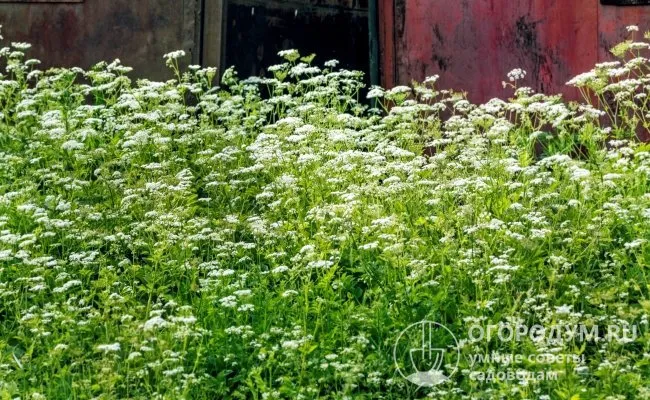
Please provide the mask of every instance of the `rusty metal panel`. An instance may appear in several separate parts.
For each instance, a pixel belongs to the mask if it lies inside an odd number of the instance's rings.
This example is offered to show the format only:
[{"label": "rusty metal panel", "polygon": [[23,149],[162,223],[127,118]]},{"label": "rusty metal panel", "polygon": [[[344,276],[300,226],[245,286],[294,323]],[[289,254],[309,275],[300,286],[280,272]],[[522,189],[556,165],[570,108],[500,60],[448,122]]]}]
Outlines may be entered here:
[{"label": "rusty metal panel", "polygon": [[564,92],[570,97],[577,97],[576,93],[564,85],[571,77],[590,68],[598,59],[596,36],[598,29],[598,4],[591,0],[574,0],[570,6],[564,0],[533,0],[522,2],[513,2],[509,0],[465,0],[453,2],[438,0],[395,0],[394,8],[396,52],[395,57],[396,83],[409,83],[412,79],[420,80],[429,75],[440,74],[442,86],[467,91],[472,101],[484,101],[493,97],[505,97],[511,94],[511,90],[505,90],[501,83],[512,68],[523,68],[528,71],[527,84],[539,91],[551,93]]},{"label": "rusty metal panel", "polygon": [[640,33],[650,29],[650,6],[641,6],[621,7],[605,5],[601,5],[599,13],[599,29],[598,33],[599,51],[599,58],[601,61],[612,60],[613,56],[609,50],[615,45],[630,36],[626,29],[627,25],[638,25],[642,31],[636,33],[638,39],[641,37]]},{"label": "rusty metal panel", "polygon": [[379,11],[379,36],[380,58],[380,65],[381,85],[385,87],[393,86],[395,81],[395,29],[393,0],[380,0],[378,5]]},{"label": "rusty metal panel", "polygon": [[55,66],[75,66],[88,67],[99,61],[120,58],[122,62],[135,68],[134,75],[155,78],[166,78],[170,76],[161,57],[170,50],[183,49],[197,59],[197,53],[194,48],[196,4],[198,0],[86,0],[81,3],[60,4],[0,3],[0,23],[6,40],[30,42],[33,46],[28,55],[43,61],[44,67]]},{"label": "rusty metal panel", "polygon": [[525,84],[545,93],[562,93],[570,99],[578,99],[578,92],[564,85],[570,78],[593,67],[595,63],[613,59],[609,49],[629,36],[625,26],[638,24],[642,31],[650,29],[650,6],[644,6],[649,0],[575,0],[568,4],[562,0],[534,0],[515,2],[508,0],[464,0],[453,2],[438,0],[382,0],[380,41],[382,58],[382,83],[387,86],[409,83],[412,79],[420,80],[428,75],[441,74],[440,84],[444,87],[467,91],[472,101],[485,101],[492,97],[507,97],[512,91],[502,89],[501,82],[509,70],[520,66],[528,71]]}]

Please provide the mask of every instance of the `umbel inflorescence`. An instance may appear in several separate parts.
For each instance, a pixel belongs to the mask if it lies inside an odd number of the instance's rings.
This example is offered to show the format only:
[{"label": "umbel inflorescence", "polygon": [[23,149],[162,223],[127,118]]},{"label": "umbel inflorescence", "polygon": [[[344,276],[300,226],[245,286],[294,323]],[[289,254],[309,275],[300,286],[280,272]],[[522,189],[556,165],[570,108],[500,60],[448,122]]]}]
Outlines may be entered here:
[{"label": "umbel inflorescence", "polygon": [[[362,73],[338,68],[335,60],[318,67],[313,56],[303,57],[295,50],[281,52],[284,62],[269,68],[271,77],[240,79],[231,68],[214,87],[215,68],[181,67],[183,51],[165,55],[174,78],[165,82],[133,81],[118,60],[90,68],[37,70],[38,61],[26,59],[27,44],[15,43],[0,52],[5,68],[0,80],[0,398],[149,398],[303,398],[588,399],[648,398],[650,390],[647,325],[650,307],[647,277],[650,251],[649,147],[636,138],[648,128],[648,44],[629,40],[614,49],[621,61],[602,64],[569,82],[583,91],[585,102],[571,103],[521,87],[527,74],[517,69],[507,76],[514,98],[472,105],[462,94],[437,89],[438,77],[388,90],[372,86],[367,93],[377,108],[361,97]],[[422,319],[444,324],[460,341],[459,373],[434,388],[419,388],[397,375],[392,348],[401,330]],[[555,343],[526,336],[521,343],[468,340],[468,326],[637,325],[642,333],[629,342],[606,337],[582,343],[569,337]],[[516,353],[548,360],[552,354],[568,354],[564,362],[503,365],[498,356],[477,365],[475,354]],[[475,380],[472,373],[491,373],[506,368],[532,377],[552,370],[558,379]]]}]

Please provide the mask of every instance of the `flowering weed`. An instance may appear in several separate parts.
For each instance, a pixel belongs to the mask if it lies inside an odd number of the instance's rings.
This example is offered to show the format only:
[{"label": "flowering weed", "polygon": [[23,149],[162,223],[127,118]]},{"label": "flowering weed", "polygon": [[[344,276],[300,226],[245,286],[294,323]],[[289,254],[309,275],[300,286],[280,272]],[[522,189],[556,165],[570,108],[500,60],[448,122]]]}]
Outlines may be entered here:
[{"label": "flowering weed", "polygon": [[[220,87],[213,86],[216,69],[193,66],[182,72],[178,61],[185,53],[173,51],[164,57],[174,76],[167,82],[132,81],[119,61],[98,64],[87,72],[78,68],[41,71],[24,55],[29,45],[18,43],[0,50],[6,69],[0,77],[0,397],[10,399],[297,398],[614,399],[650,397],[650,338],[647,331],[650,296],[647,274],[650,261],[650,148],[636,139],[637,132],[650,128],[648,44],[628,41],[614,49],[623,61],[599,65],[568,83],[584,91],[585,104],[568,103],[518,86],[527,74],[518,69],[507,76],[515,91],[512,100],[473,105],[460,94],[436,89],[437,76],[412,86],[368,91],[380,109],[370,109],[360,97],[362,73],[336,68],[334,60],[319,67],[296,51],[282,51],[283,63],[271,67],[272,77],[240,79],[234,70],[226,70]],[[458,374],[435,388],[418,388],[397,375],[391,349],[401,329],[424,319],[439,321],[458,336],[463,356]],[[638,325],[642,332],[629,343],[604,337],[585,344],[572,340],[553,343],[527,338],[519,343],[466,340],[469,325],[536,324]],[[469,355],[497,352],[528,355],[567,354],[582,356],[559,363],[524,363],[513,367],[525,372],[555,371],[558,379],[472,380],[471,372],[500,370],[502,364],[471,365]]]}]

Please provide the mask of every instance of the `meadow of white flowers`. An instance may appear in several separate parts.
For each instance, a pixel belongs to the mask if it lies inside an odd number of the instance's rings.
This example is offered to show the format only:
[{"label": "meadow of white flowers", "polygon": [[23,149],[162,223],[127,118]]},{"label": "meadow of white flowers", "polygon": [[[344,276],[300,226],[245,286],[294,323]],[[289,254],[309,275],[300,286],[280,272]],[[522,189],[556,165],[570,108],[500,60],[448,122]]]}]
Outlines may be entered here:
[{"label": "meadow of white flowers", "polygon": [[[585,94],[584,104],[569,103],[519,86],[526,74],[518,69],[509,75],[514,97],[475,106],[456,93],[436,89],[436,76],[412,87],[370,88],[365,100],[361,73],[337,68],[334,60],[317,67],[312,56],[303,58],[295,51],[282,52],[283,63],[270,68],[274,77],[239,79],[233,70],[225,71],[220,88],[212,85],[217,70],[195,66],[180,70],[181,51],[165,56],[174,78],[166,82],[132,81],[119,61],[99,64],[87,71],[77,68],[40,71],[36,60],[26,59],[27,44],[16,43],[0,50],[4,71],[0,76],[0,399],[408,399],[650,399],[650,336],[647,331],[650,308],[650,147],[636,139],[636,133],[650,128],[650,62],[646,57],[650,44],[629,40],[614,49],[621,62],[601,64],[570,82]],[[399,331],[419,320],[439,321],[459,337],[462,356],[457,374],[434,388],[419,388],[397,374],[392,349]],[[576,340],[469,341],[467,328],[473,324],[639,326],[638,336],[626,341],[599,336],[588,342]],[[531,355],[566,354],[580,356],[555,363],[527,362],[508,366],[522,372],[556,371],[557,379],[471,379],[472,372],[497,372],[506,367],[497,362],[471,366],[468,355],[494,353]]]}]

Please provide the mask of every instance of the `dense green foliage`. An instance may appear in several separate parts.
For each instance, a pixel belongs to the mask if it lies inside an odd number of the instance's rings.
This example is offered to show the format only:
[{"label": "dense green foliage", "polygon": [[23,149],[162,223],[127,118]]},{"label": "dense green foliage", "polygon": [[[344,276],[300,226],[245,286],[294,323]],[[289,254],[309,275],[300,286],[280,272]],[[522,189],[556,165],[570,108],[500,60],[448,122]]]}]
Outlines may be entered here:
[{"label": "dense green foliage", "polygon": [[[636,127],[647,128],[648,60],[638,56],[648,45],[628,42],[617,51],[632,60],[603,64],[572,81],[594,104],[575,105],[516,86],[524,73],[512,72],[513,99],[474,106],[457,94],[435,90],[436,76],[412,88],[370,89],[379,109],[365,107],[360,73],[336,69],[335,61],[318,68],[292,50],[281,53],[286,62],[271,68],[274,78],[239,80],[232,70],[226,71],[220,87],[212,87],[215,70],[191,66],[185,73],[177,65],[182,52],[169,53],[167,61],[176,78],[166,82],[132,81],[120,62],[102,63],[87,72],[77,68],[38,71],[34,60],[25,61],[22,43],[0,51],[8,67],[0,82],[0,399],[134,398],[139,399],[410,398],[481,399],[626,399],[650,397],[650,337],[646,332],[650,302],[647,276],[650,259],[650,151],[635,138]],[[392,348],[401,330],[423,318],[445,324],[461,341],[460,369],[448,381],[433,388],[418,388],[397,374]],[[527,337],[520,342],[467,340],[469,326],[499,324],[639,326],[639,336],[627,341],[603,337],[588,342],[571,339],[552,342]],[[580,354],[580,362],[511,364],[517,371],[556,371],[557,379],[475,380],[470,373],[503,370],[499,362],[470,366],[470,355],[497,352],[508,354]]]}]

